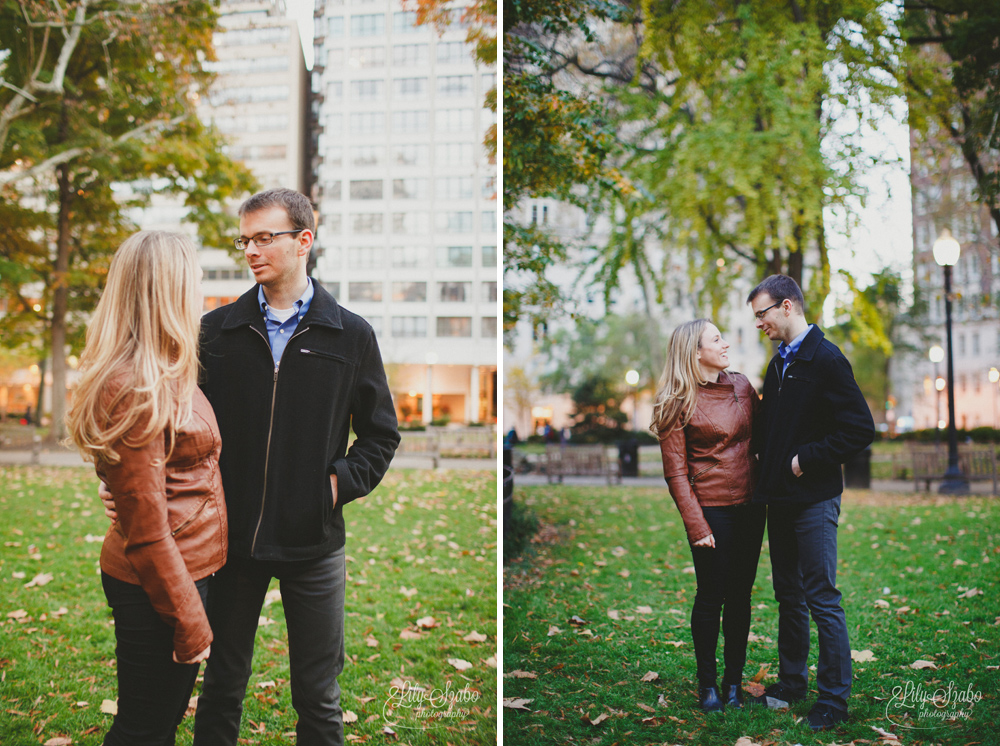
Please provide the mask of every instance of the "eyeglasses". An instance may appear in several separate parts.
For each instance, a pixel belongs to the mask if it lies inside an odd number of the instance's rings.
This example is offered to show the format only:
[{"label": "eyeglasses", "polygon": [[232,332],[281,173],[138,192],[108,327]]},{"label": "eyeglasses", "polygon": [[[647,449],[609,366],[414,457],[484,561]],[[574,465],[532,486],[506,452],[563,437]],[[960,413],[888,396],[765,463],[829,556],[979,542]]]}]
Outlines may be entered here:
[{"label": "eyeglasses", "polygon": [[257,247],[267,246],[271,244],[275,238],[282,235],[299,233],[307,229],[298,229],[294,230],[284,231],[274,233],[262,232],[250,238],[238,238],[234,239],[234,244],[240,251],[245,251],[252,240]]},{"label": "eyeglasses", "polygon": [[761,321],[768,311],[772,309],[781,305],[784,301],[783,300],[769,306],[754,314],[757,321]]}]

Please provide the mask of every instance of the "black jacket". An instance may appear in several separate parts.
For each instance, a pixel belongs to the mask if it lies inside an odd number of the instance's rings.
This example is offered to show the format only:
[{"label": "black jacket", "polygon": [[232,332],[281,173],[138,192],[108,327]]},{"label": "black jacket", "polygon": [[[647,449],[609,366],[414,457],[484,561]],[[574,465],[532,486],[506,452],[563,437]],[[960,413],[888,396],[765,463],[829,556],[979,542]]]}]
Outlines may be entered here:
[{"label": "black jacket", "polygon": [[[346,538],[342,506],[369,493],[383,477],[400,439],[396,417],[376,339],[371,326],[360,317],[340,307],[333,297],[314,281],[315,293],[308,311],[287,343],[278,369],[274,365],[256,285],[236,301],[203,316],[200,355],[203,372],[201,387],[214,408],[222,439],[220,465],[229,516],[229,556],[274,560],[312,559],[343,547]],[[338,476],[338,500],[334,509],[329,474]],[[351,429],[357,438],[347,449]]]},{"label": "black jacket", "polygon": [[[818,326],[814,326],[804,339],[796,355],[781,380],[782,359],[776,354],[769,363],[764,382],[762,410],[755,424],[755,442],[760,458],[760,475],[754,495],[754,502],[773,503],[812,503],[835,497],[843,492],[842,464],[867,447],[874,439],[874,424],[870,410],[854,378],[851,366],[837,346],[826,340]],[[792,459],[797,453],[803,474],[796,478],[791,469]]]}]

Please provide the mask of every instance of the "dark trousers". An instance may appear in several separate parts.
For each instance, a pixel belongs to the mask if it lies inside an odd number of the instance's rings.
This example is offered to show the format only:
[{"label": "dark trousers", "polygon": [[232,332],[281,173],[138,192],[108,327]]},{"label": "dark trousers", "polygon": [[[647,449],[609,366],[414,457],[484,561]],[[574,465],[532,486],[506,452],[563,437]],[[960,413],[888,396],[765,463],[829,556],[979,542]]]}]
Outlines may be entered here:
[{"label": "dark trousers", "polygon": [[837,534],[841,496],[815,503],[790,506],[770,505],[768,515],[768,532],[775,598],[779,605],[779,681],[791,690],[805,694],[808,687],[808,660],[810,640],[809,613],[817,625],[819,652],[817,670],[818,703],[824,703],[846,713],[852,678],[850,645],[845,614],[841,604],[841,592],[836,588]]},{"label": "dark trousers", "polygon": [[[107,746],[173,746],[177,729],[184,716],[199,669],[199,664],[176,664],[172,658],[174,629],[159,617],[141,586],[124,582],[102,572],[103,588],[115,622],[118,693],[118,711],[103,743]],[[209,578],[195,582],[204,604],[206,600]]]},{"label": "dark trousers", "polygon": [[746,659],[746,650],[751,618],[751,595],[761,548],[767,510],[763,505],[745,504],[736,506],[702,507],[702,512],[712,530],[716,544],[715,548],[691,547],[697,582],[697,591],[691,615],[691,626],[696,658],[699,687],[715,686],[717,682],[716,652],[719,633],[721,611],[724,642],[724,667],[723,685],[741,683]]},{"label": "dark trousers", "polygon": [[255,636],[264,599],[271,579],[278,577],[288,636],[292,703],[298,715],[296,745],[301,746],[341,746],[343,742],[343,724],[338,677],[344,666],[345,551],[341,549],[317,560],[281,562],[232,559],[214,576],[210,591],[209,618],[215,636],[196,713],[194,743],[198,746],[236,746],[244,699],[250,675]]}]

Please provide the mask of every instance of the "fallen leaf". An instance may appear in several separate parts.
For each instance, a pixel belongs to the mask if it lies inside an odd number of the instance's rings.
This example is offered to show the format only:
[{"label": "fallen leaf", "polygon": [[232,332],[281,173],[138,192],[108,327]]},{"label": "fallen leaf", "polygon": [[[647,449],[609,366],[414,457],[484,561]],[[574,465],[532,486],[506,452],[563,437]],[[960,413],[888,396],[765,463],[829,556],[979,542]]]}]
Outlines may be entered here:
[{"label": "fallen leaf", "polygon": [[378,640],[372,636],[368,636],[365,641],[367,647],[378,648],[379,644]]},{"label": "fallen leaf", "polygon": [[770,664],[761,665],[757,673],[752,677],[751,682],[758,683],[763,680],[769,670]]},{"label": "fallen leaf", "polygon": [[185,711],[184,717],[191,717],[195,715],[197,709],[198,697],[197,695],[189,698],[189,702]]},{"label": "fallen leaf", "polygon": [[7,613],[7,618],[14,619],[21,619],[27,617],[28,613],[23,609],[20,609]]},{"label": "fallen leaf", "polygon": [[258,682],[257,685],[258,688],[274,688],[276,685],[274,681],[268,681]]},{"label": "fallen leaf", "polygon": [[610,716],[606,713],[602,713],[595,718],[591,718],[585,714],[581,719],[583,723],[588,723],[593,726],[597,726],[608,718]]},{"label": "fallen leaf", "polygon": [[497,668],[497,661],[495,656],[491,656],[488,658],[483,660],[483,663],[489,667],[493,668]]},{"label": "fallen leaf", "polygon": [[851,657],[853,661],[860,662],[875,661],[877,659],[871,650],[866,649],[862,651],[851,650]]},{"label": "fallen leaf", "polygon": [[466,670],[472,668],[473,664],[465,660],[456,658],[448,658],[447,662],[455,668],[460,671]]},{"label": "fallen leaf", "polygon": [[621,546],[616,546],[611,550],[611,554],[616,557],[620,557],[624,556],[627,552],[627,550]]},{"label": "fallen leaf", "polygon": [[416,626],[426,629],[430,629],[439,626],[439,623],[431,616],[427,616],[419,619],[415,622]]},{"label": "fallen leaf", "polygon": [[258,627],[268,626],[274,624],[275,624],[274,620],[260,615],[258,622]]},{"label": "fallen leaf", "polygon": [[637,703],[636,706],[640,709],[646,712],[651,712],[649,713],[655,712],[655,708],[649,706],[643,703]]},{"label": "fallen leaf", "polygon": [[642,614],[652,614],[653,612],[652,607],[644,605],[642,606],[637,606],[636,609],[637,613]]},{"label": "fallen leaf", "polygon": [[63,606],[57,610],[51,613],[53,617],[58,617],[64,615],[68,613],[68,609]]},{"label": "fallen leaf", "polygon": [[587,621],[576,615],[573,615],[568,622],[572,625],[582,626],[587,624]]},{"label": "fallen leaf", "polygon": [[687,566],[682,569],[682,573],[689,574],[695,574],[695,570],[694,566]]},{"label": "fallen leaf", "polygon": [[53,580],[53,575],[50,573],[39,573],[29,582],[24,585],[25,588],[44,586]]},{"label": "fallen leaf", "polygon": [[669,700],[662,694],[660,694],[657,701],[657,705],[662,707],[669,708],[670,706]]},{"label": "fallen leaf", "polygon": [[662,716],[655,716],[651,717],[641,718],[641,723],[648,726],[657,726],[661,725],[666,722],[666,718]]},{"label": "fallen leaf", "polygon": [[550,625],[548,631],[547,636],[551,637],[558,634],[563,631],[554,625]]},{"label": "fallen leaf", "polygon": [[879,734],[879,735],[883,741],[892,744],[899,744],[900,742],[898,736],[879,727],[871,726],[872,730]]},{"label": "fallen leaf", "polygon": [[641,682],[650,682],[659,679],[659,675],[657,672],[649,671],[641,678]]},{"label": "fallen leaf", "polygon": [[420,639],[424,636],[417,631],[406,628],[400,632],[399,637],[402,639]]},{"label": "fallen leaf", "polygon": [[630,571],[628,569],[624,569],[619,572],[616,574],[623,578],[627,579],[630,575]]},{"label": "fallen leaf", "polygon": [[502,701],[502,708],[526,711],[530,712],[526,705],[532,702],[532,699],[512,698],[504,698]]},{"label": "fallen leaf", "polygon": [[982,595],[985,593],[983,591],[976,588],[971,588],[958,596],[959,599],[966,598],[972,598],[978,595]]},{"label": "fallen leaf", "polygon": [[890,604],[883,599],[877,599],[873,602],[875,606],[881,608],[889,608]]},{"label": "fallen leaf", "polygon": [[678,647],[683,646],[685,643],[682,641],[678,641],[666,640],[668,641],[664,641],[664,644],[673,645],[671,646]]},{"label": "fallen leaf", "polygon": [[915,663],[910,664],[910,668],[919,670],[922,669],[930,669],[934,670],[938,668],[936,664],[930,661],[919,659],[914,662]]},{"label": "fallen leaf", "polygon": [[484,642],[488,639],[487,635],[474,631],[463,637],[463,641],[470,642]]},{"label": "fallen leaf", "polygon": [[357,722],[358,716],[354,712],[347,710],[343,710],[342,717],[344,723],[352,723]]},{"label": "fallen leaf", "polygon": [[265,596],[264,605],[265,607],[275,602],[281,601],[281,596],[280,589],[276,588],[268,591]]},{"label": "fallen leaf", "polygon": [[384,726],[382,730],[383,735],[391,737],[397,737],[396,733],[393,729],[388,726]]},{"label": "fallen leaf", "polygon": [[71,746],[73,743],[72,739],[66,736],[56,736],[44,742],[44,746]]},{"label": "fallen leaf", "polygon": [[953,563],[953,567],[963,566],[969,564],[967,562],[959,558],[956,558]]},{"label": "fallen leaf", "polygon": [[117,701],[105,699],[102,703],[100,707],[100,711],[105,714],[116,715],[118,710]]},{"label": "fallen leaf", "polygon": [[612,609],[608,609],[607,616],[613,620],[620,620],[620,614],[618,610]]},{"label": "fallen leaf", "polygon": [[404,586],[401,586],[400,591],[402,594],[408,598],[410,598],[417,594],[417,588],[408,589]]},{"label": "fallen leaf", "polygon": [[750,738],[746,736],[742,736],[735,742],[734,746],[762,746]]},{"label": "fallen leaf", "polygon": [[533,672],[526,671],[520,670],[514,670],[504,674],[503,675],[504,678],[516,678],[537,679],[537,674]]}]

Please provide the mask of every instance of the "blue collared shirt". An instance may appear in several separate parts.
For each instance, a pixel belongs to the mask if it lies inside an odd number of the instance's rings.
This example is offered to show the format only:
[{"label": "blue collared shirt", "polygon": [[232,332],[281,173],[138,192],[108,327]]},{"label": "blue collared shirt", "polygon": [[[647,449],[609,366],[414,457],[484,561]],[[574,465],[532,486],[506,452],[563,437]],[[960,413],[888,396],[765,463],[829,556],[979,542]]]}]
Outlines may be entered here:
[{"label": "blue collared shirt", "polygon": [[783,361],[782,378],[788,366],[798,351],[804,339],[814,326],[810,323],[805,330],[787,345],[783,342],[779,345],[778,352]]},{"label": "blue collared shirt", "polygon": [[265,324],[275,366],[277,368],[288,341],[295,332],[298,325],[307,312],[315,294],[311,278],[302,296],[294,304],[296,312],[283,322],[273,314],[272,310],[268,305],[261,285],[258,286],[258,300],[265,320]]}]

